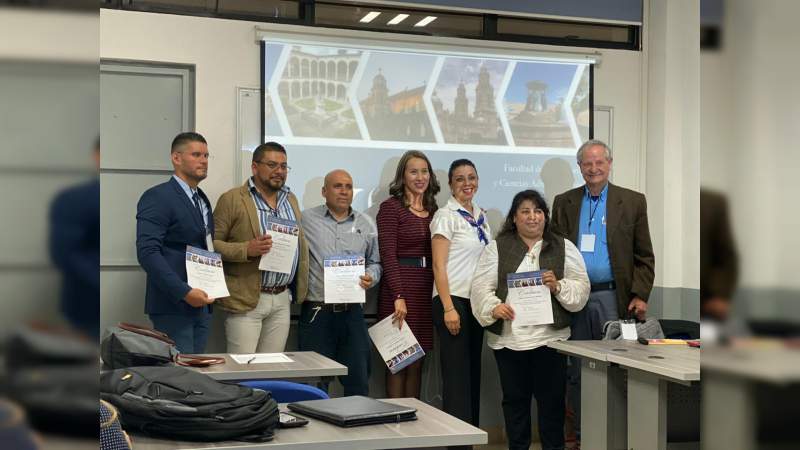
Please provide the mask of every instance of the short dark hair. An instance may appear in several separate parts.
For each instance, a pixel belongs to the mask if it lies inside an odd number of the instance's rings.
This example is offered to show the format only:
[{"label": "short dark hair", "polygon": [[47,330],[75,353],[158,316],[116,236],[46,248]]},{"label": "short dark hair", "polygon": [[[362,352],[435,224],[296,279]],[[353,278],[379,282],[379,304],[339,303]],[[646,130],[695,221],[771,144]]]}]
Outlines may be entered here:
[{"label": "short dark hair", "polygon": [[544,234],[548,232],[550,219],[549,210],[545,199],[537,190],[525,190],[516,194],[512,200],[512,204],[500,232],[499,231],[498,237],[503,235],[514,234],[517,230],[514,222],[514,218],[517,211],[521,206],[524,201],[529,200],[533,202],[535,206],[543,211],[545,216]]},{"label": "short dark hair", "polygon": [[460,167],[465,166],[469,166],[473,168],[477,175],[477,170],[474,164],[468,159],[458,159],[453,161],[450,166],[448,172],[448,184],[452,183],[452,179],[454,170]]},{"label": "short dark hair", "polygon": [[194,132],[182,132],[175,137],[172,142],[171,147],[171,153],[173,153],[180,150],[181,147],[186,144],[192,142],[199,142],[204,144],[208,144],[206,140],[203,136],[198,133]]},{"label": "short dark hair", "polygon": [[264,154],[268,151],[273,151],[282,153],[285,155],[287,155],[285,148],[280,144],[271,140],[270,142],[263,143],[256,147],[253,152],[252,162],[258,162],[262,160]]}]

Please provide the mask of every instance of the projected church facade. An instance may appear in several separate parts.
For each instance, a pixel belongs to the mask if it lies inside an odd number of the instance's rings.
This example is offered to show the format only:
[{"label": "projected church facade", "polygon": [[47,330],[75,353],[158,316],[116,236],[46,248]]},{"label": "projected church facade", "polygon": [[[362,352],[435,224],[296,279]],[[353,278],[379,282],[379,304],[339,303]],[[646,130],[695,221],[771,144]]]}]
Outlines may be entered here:
[{"label": "projected church facade", "polygon": [[391,94],[388,87],[387,79],[379,68],[378,73],[373,77],[371,89],[367,98],[360,105],[371,138],[383,140],[424,141],[433,142],[433,133],[423,100],[425,85],[420,86]]},{"label": "projected church facade", "polygon": [[457,88],[452,110],[447,110],[435,92],[432,101],[443,137],[446,142],[453,143],[478,144],[502,144],[506,143],[495,105],[494,88],[491,83],[491,77],[487,68],[482,65],[479,72],[477,84],[475,88],[475,105],[472,115],[469,111],[469,101],[464,83],[462,80]]}]

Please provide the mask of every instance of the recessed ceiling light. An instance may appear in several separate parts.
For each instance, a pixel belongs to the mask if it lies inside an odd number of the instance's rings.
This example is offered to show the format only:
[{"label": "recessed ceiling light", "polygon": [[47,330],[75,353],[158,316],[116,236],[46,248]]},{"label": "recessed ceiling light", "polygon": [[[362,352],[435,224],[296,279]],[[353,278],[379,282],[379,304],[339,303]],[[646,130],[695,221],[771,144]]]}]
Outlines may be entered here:
[{"label": "recessed ceiling light", "polygon": [[415,24],[414,27],[423,27],[429,24],[438,18],[435,16],[427,16]]},{"label": "recessed ceiling light", "polygon": [[409,14],[398,14],[386,24],[391,25],[396,25],[400,23],[404,20],[409,17]]},{"label": "recessed ceiling light", "polygon": [[361,23],[369,23],[381,14],[381,12],[373,11],[372,11],[368,13],[363,17],[360,20]]}]

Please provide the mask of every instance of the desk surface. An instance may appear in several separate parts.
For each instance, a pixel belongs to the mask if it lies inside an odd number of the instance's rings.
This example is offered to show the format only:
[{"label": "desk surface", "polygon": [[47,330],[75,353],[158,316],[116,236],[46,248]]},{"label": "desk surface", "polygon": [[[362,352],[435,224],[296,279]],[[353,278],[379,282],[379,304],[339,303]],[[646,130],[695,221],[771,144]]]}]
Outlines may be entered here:
[{"label": "desk surface", "polygon": [[347,374],[347,367],[337,362],[315,352],[303,352],[297,351],[283,353],[294,361],[292,362],[254,364],[240,364],[233,360],[229,354],[211,354],[207,356],[224,357],[227,362],[217,365],[194,369],[206,374],[217,380],[243,380],[266,379],[305,379],[338,376]]},{"label": "desk surface", "polygon": [[700,377],[700,349],[682,345],[643,345],[634,341],[615,340],[611,341],[558,341],[547,345],[563,353],[617,364],[624,367],[637,369],[656,374],[664,377],[682,381],[698,381]]},{"label": "desk surface", "polygon": [[740,377],[749,380],[780,384],[800,383],[800,351],[795,349],[754,347],[748,348],[734,348],[712,347],[704,349],[702,359],[702,370]]},{"label": "desk surface", "polygon": [[[230,441],[210,443],[199,443],[162,440],[136,435],[132,436],[135,450],[202,449],[231,449],[235,450],[256,449],[276,449],[309,450],[323,448],[327,450],[362,450],[427,447],[443,447],[453,445],[479,445],[488,443],[487,433],[416,399],[406,398],[386,400],[386,401],[416,408],[418,419],[414,421],[388,424],[371,425],[348,428],[340,427],[309,417],[309,424],[303,427],[277,430],[273,441],[257,444]],[[281,410],[286,410],[285,404],[281,404]]]}]

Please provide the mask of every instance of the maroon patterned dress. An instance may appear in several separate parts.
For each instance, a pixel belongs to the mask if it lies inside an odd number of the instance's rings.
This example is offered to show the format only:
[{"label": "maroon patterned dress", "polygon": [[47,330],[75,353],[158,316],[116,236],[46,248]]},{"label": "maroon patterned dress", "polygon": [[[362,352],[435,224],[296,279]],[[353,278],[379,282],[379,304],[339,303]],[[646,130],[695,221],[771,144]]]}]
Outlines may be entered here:
[{"label": "maroon patterned dress", "polygon": [[[430,227],[433,214],[421,219],[402,205],[401,201],[395,198],[389,198],[381,204],[377,217],[378,238],[381,261],[383,270],[378,308],[378,316],[380,320],[394,313],[394,300],[399,296],[405,299],[407,311],[406,321],[423,349],[427,352],[433,348],[433,328],[431,310],[433,283],[432,258]],[[399,265],[398,258],[418,258],[425,256],[427,263],[425,268],[404,266]]]}]

